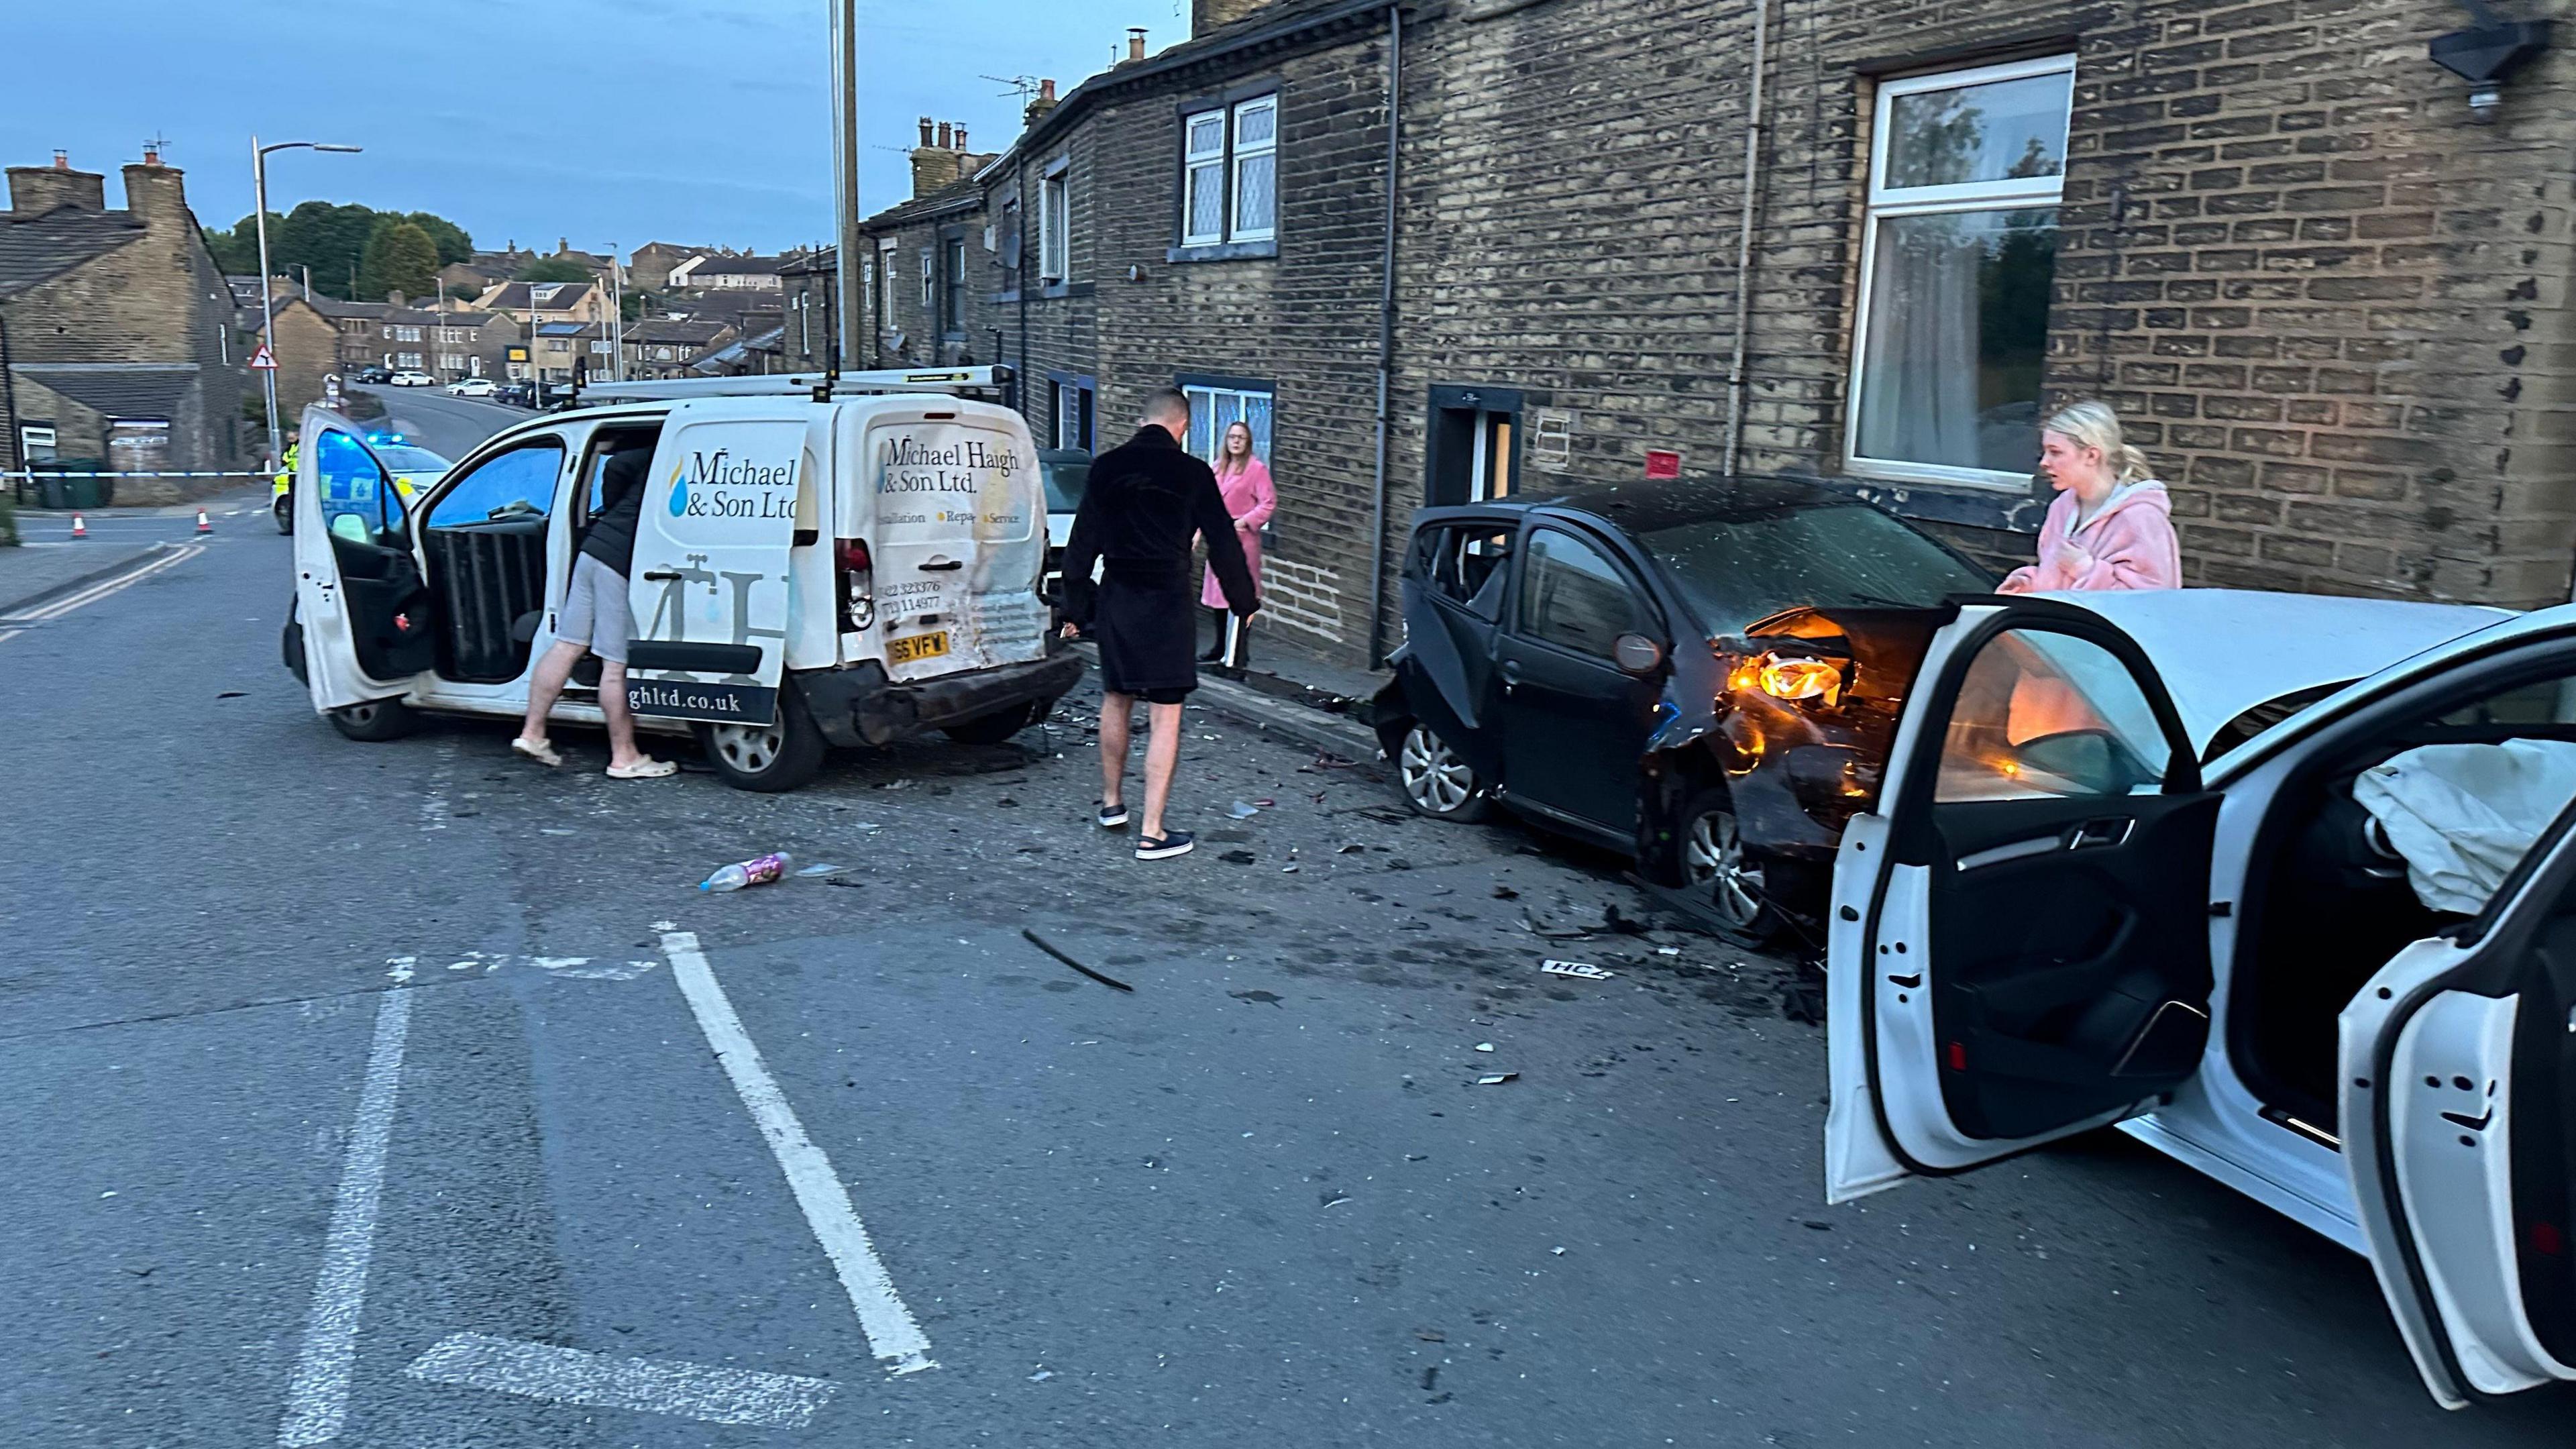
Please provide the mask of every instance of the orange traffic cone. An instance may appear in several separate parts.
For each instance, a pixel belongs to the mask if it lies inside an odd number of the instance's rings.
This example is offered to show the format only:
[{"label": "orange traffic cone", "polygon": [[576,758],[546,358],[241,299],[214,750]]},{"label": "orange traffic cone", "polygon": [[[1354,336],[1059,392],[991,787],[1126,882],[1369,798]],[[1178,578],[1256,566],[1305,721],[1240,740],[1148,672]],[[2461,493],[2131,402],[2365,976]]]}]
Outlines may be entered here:
[{"label": "orange traffic cone", "polygon": [[213,531],[206,511],[201,506],[196,513],[196,522],[195,533],[200,534],[209,534]]},{"label": "orange traffic cone", "polygon": [[71,537],[76,540],[86,538],[88,535],[83,515],[75,511],[72,523]]}]

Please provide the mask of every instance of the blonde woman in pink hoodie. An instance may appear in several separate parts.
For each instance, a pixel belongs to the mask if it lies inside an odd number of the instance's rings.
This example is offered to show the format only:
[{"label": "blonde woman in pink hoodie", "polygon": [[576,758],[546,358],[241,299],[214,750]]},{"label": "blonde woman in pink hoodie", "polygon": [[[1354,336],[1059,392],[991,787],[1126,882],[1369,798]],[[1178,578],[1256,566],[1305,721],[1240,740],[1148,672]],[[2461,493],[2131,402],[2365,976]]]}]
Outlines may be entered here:
[{"label": "blonde woman in pink hoodie", "polygon": [[2047,513],[2038,540],[2037,563],[2014,570],[1998,588],[2003,593],[2181,588],[2178,540],[2170,520],[2171,501],[2164,484],[2152,477],[2146,456],[2125,442],[2116,413],[2100,401],[2079,401],[2059,411],[2045,423],[2039,469],[2058,492]]}]

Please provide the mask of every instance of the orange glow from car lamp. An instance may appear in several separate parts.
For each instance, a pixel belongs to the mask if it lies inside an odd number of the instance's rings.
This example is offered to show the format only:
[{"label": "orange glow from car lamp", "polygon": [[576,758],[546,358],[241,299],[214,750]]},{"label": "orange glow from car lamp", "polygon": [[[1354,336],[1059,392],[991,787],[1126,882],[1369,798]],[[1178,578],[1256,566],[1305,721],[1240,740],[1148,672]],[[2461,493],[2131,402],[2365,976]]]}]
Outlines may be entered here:
[{"label": "orange glow from car lamp", "polygon": [[1782,658],[1776,654],[1765,654],[1756,669],[1759,686],[1764,693],[1783,700],[1818,700],[1828,709],[1839,704],[1844,688],[1842,670],[1831,662],[1809,658]]}]

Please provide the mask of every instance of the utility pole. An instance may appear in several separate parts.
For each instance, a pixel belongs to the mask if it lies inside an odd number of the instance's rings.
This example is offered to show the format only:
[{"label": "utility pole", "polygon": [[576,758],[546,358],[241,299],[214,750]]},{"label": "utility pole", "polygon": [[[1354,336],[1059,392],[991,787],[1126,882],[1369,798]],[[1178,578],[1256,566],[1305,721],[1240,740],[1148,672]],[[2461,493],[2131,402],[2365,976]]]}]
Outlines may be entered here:
[{"label": "utility pole", "polygon": [[612,324],[609,330],[613,349],[612,380],[622,382],[626,380],[623,344],[622,265],[619,260],[617,244],[613,241],[608,244],[608,254],[612,295]]},{"label": "utility pole", "polygon": [[858,321],[863,317],[859,223],[859,150],[856,18],[856,0],[833,0],[835,133],[836,287],[841,324],[837,359],[840,370],[861,371]]},{"label": "utility pole", "polygon": [[[254,214],[257,226],[262,314],[262,345],[268,349],[272,363],[276,360],[273,301],[270,283],[270,261],[265,219],[268,210],[265,186],[265,160],[269,152],[288,149],[304,149],[340,153],[358,153],[364,148],[354,145],[301,142],[259,145],[255,133],[251,138],[254,160]],[[280,459],[276,367],[263,370],[269,473],[277,472]]]}]

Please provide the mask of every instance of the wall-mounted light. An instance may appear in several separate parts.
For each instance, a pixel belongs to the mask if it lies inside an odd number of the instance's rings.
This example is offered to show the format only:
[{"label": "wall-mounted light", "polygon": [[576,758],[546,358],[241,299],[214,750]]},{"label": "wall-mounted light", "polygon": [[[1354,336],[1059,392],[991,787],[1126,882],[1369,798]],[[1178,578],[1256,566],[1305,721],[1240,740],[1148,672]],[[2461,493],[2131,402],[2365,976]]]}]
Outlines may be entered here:
[{"label": "wall-mounted light", "polygon": [[2468,98],[2471,121],[2480,124],[2493,123],[2502,103],[2502,82],[2549,46],[2550,21],[2506,21],[2494,13],[2482,0],[2458,0],[2475,23],[2469,28],[2435,37],[2428,46],[2429,58],[2471,83]]}]

